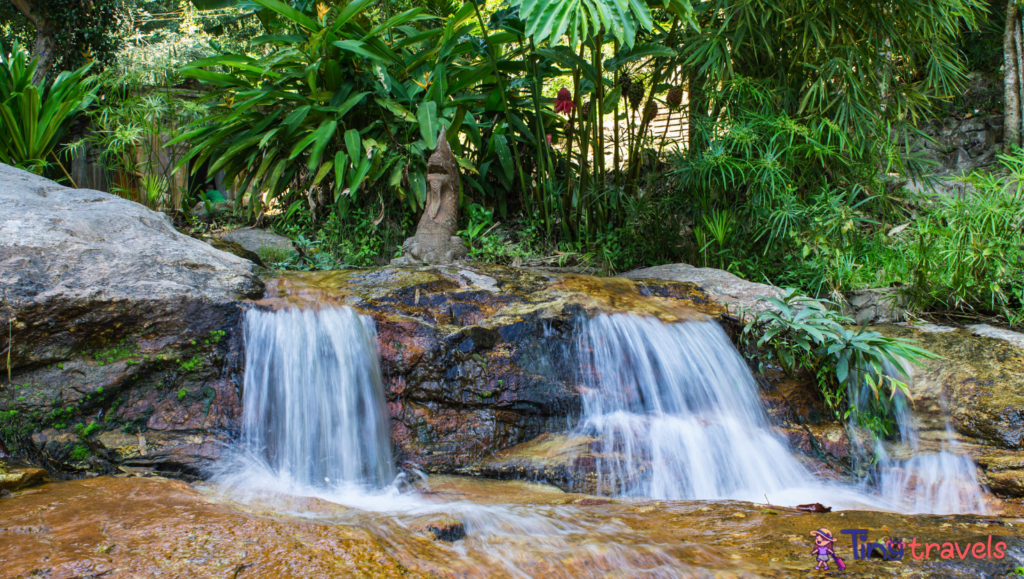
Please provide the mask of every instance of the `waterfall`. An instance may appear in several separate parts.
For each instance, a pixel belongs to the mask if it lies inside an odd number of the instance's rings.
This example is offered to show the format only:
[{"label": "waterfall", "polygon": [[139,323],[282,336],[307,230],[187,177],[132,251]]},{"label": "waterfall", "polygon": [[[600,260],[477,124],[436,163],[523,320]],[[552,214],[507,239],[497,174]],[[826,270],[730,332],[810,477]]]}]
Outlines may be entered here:
[{"label": "waterfall", "polygon": [[378,488],[391,483],[395,476],[391,455],[389,417],[385,406],[375,328],[372,319],[347,308],[292,309],[270,312],[249,310],[245,320],[246,363],[242,442],[245,454],[260,467],[262,472],[299,488],[334,488],[354,485]]},{"label": "waterfall", "polygon": [[715,322],[694,322],[666,325],[655,319],[624,314],[600,315],[582,322],[578,332],[584,414],[575,433],[596,438],[597,493],[602,494],[640,495],[660,499],[709,499],[740,498],[763,501],[764,494],[811,485],[811,476],[770,429],[752,374],[723,331]]},{"label": "waterfall", "polygon": [[[673,499],[770,501],[776,504],[829,503],[836,508],[863,508],[936,513],[985,512],[974,464],[950,447],[937,454],[919,454],[912,413],[907,407],[897,414],[902,439],[914,450],[910,459],[894,460],[879,446],[875,485],[844,485],[817,479],[797,459],[766,417],[754,378],[723,330],[714,321],[665,324],[653,318],[624,314],[602,314],[578,322],[576,344],[583,412],[572,434],[588,438],[585,464],[591,464],[595,494]],[[348,307],[312,309],[248,310],[245,321],[246,363],[241,436],[234,461],[226,465],[219,480],[234,488],[326,497],[342,504],[380,510],[418,508],[418,500],[398,495],[390,443],[390,421],[385,404],[374,323]]]},{"label": "waterfall", "polygon": [[625,314],[601,315],[580,322],[577,331],[584,413],[573,434],[590,438],[598,494],[648,497],[658,499],[736,499],[763,502],[766,495],[777,504],[827,502],[838,508],[876,508],[925,513],[984,513],[985,509],[973,461],[946,450],[936,454],[917,454],[917,432],[912,423],[913,413],[905,406],[898,414],[898,429],[917,455],[902,461],[892,460],[879,445],[878,485],[842,485],[814,478],[773,431],[763,408],[754,378],[723,330],[714,322],[663,323],[653,318]]},{"label": "waterfall", "polygon": [[[911,406],[901,394],[895,400],[896,409],[895,416],[901,443],[914,455],[902,460],[892,458],[882,444],[877,444],[875,450],[876,464],[875,469],[883,498],[899,510],[910,513],[951,514],[970,513],[985,514],[987,510],[973,460],[963,455],[949,421],[945,401],[941,396],[939,400],[945,418],[946,439],[938,453],[921,452],[920,439]],[[897,368],[887,363],[885,372],[903,381],[910,381],[911,368]],[[850,397],[856,405],[864,400],[868,393],[861,391]]]}]

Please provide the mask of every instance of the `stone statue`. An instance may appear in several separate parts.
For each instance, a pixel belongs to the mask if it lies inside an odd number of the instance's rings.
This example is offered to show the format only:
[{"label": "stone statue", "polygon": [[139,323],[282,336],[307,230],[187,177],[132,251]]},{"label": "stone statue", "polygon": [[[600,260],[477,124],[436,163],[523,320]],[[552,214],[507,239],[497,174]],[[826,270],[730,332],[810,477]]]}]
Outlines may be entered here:
[{"label": "stone statue", "polygon": [[413,265],[450,263],[466,258],[467,250],[462,239],[456,235],[460,186],[460,180],[457,162],[447,142],[445,130],[442,126],[438,140],[438,145],[428,161],[427,188],[425,208],[414,236],[406,239],[402,246],[402,256],[392,261],[392,265]]}]

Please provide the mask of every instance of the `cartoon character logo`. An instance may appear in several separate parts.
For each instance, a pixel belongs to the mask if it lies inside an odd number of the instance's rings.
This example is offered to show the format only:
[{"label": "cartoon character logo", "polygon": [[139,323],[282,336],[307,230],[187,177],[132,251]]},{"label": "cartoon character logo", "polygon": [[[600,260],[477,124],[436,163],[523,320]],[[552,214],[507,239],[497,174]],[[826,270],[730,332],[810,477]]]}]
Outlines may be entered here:
[{"label": "cartoon character logo", "polygon": [[815,570],[829,570],[829,562],[830,558],[834,560],[838,569],[841,571],[845,569],[845,564],[842,559],[837,556],[834,549],[835,540],[831,532],[827,529],[822,528],[809,533],[814,536],[815,545],[812,552],[816,557],[817,565]]}]

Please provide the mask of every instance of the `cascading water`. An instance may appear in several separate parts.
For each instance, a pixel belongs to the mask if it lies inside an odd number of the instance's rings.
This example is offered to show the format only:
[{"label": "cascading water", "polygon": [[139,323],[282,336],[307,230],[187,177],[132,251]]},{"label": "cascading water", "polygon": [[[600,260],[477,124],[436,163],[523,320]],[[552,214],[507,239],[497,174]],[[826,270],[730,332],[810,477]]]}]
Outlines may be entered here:
[{"label": "cascading water", "polygon": [[324,308],[317,310],[290,309],[271,312],[249,310],[245,323],[246,359],[242,443],[245,453],[273,476],[299,487],[324,488],[357,485],[379,488],[392,482],[395,477],[391,454],[390,433],[378,360],[376,333],[372,320],[348,308]]},{"label": "cascading water", "polygon": [[[498,570],[508,576],[591,577],[703,577],[712,575],[679,559],[686,549],[650,542],[644,534],[614,518],[610,523],[571,506],[482,505],[459,500],[440,504],[416,493],[401,494],[391,483],[395,478],[373,320],[347,308],[249,310],[245,323],[246,355],[243,430],[237,455],[215,479],[230,497],[285,512],[361,527],[413,563],[421,560],[422,538],[409,532],[440,514],[464,522],[466,537],[456,545],[440,547],[437,569],[457,569],[461,577],[490,577]],[[588,438],[597,461],[598,492],[668,499],[736,499],[760,502],[767,494],[775,504],[826,501],[838,508],[886,509],[897,503],[849,486],[815,480],[773,432],[762,407],[753,377],[721,328],[711,321],[666,325],[652,318],[604,314],[580,323],[579,342],[584,413],[575,433]],[[346,506],[337,511],[294,496],[319,498]],[[898,480],[889,486],[899,494]]]},{"label": "cascading water", "polygon": [[576,433],[598,438],[599,451],[596,456],[599,494],[630,494],[662,499],[701,499],[742,498],[761,501],[765,494],[809,485],[810,476],[769,428],[752,375],[722,329],[715,322],[692,322],[668,325],[652,318],[621,314],[599,315],[582,323],[578,333],[583,382],[585,386],[583,418]]},{"label": "cascading water", "polygon": [[[828,501],[838,508],[877,508],[919,512],[985,512],[972,462],[951,452],[919,454],[903,461],[892,460],[879,448],[878,489],[818,481],[796,458],[773,430],[761,404],[754,378],[722,329],[714,321],[665,324],[653,318],[624,314],[601,314],[578,324],[578,347],[584,412],[574,434],[590,438],[598,494],[648,497],[659,499],[735,499],[761,502],[766,496],[777,504]],[[373,321],[348,308],[292,309],[273,311],[249,310],[245,321],[246,357],[243,427],[239,456],[243,464],[227,467],[220,481],[236,487],[320,496],[336,502],[385,510],[419,508],[411,496],[400,499],[392,483],[395,477]],[[905,441],[917,441],[908,411],[899,420]]]},{"label": "cascading water", "polygon": [[[947,442],[943,442],[940,452],[934,453],[921,452],[920,441],[912,410],[905,398],[900,396],[895,399],[896,410],[895,415],[901,443],[910,449],[912,456],[902,460],[892,458],[881,444],[875,446],[876,465],[881,493],[886,502],[903,512],[914,513],[947,514],[974,513],[983,514],[987,512],[974,462],[968,457],[958,453],[959,445],[949,423],[944,401],[940,399],[946,421],[945,425]],[[901,380],[910,380],[911,369],[887,366],[886,371]],[[862,400],[868,393],[861,391],[853,399],[857,401]]]},{"label": "cascading water", "polygon": [[[949,452],[915,456],[903,462],[891,461],[881,454],[880,489],[849,487],[817,480],[800,464],[770,428],[752,375],[722,329],[715,322],[691,322],[667,325],[653,318],[622,314],[602,315],[581,322],[578,329],[584,413],[575,434],[593,438],[598,494],[631,495],[662,499],[738,499],[760,502],[766,495],[779,505],[828,500],[838,508],[863,507],[934,513],[985,512],[973,462]],[[907,440],[917,441],[908,412],[901,413],[900,428]]]}]

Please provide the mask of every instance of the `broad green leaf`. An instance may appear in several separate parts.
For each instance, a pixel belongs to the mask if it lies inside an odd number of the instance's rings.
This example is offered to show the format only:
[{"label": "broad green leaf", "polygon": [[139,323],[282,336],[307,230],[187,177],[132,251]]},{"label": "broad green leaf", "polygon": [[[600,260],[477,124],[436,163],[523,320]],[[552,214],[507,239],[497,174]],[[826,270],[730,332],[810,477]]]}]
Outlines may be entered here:
[{"label": "broad green leaf", "polygon": [[296,9],[278,0],[249,0],[252,2],[262,6],[307,29],[315,32],[321,29],[320,25]]},{"label": "broad green leaf", "polygon": [[338,29],[369,6],[373,4],[376,0],[353,0],[343,9],[338,14],[335,21],[332,26],[332,31]]},{"label": "broad green leaf", "polygon": [[418,170],[414,172],[410,172],[409,177],[410,185],[418,203],[421,207],[425,204],[426,192],[426,181],[424,175]]},{"label": "broad green leaf", "polygon": [[312,184],[314,186],[318,185],[328,173],[332,170],[335,161],[328,161],[322,165],[316,175]]},{"label": "broad green leaf", "polygon": [[440,129],[440,124],[437,114],[437,106],[435,102],[431,101],[425,101],[420,104],[417,111],[420,133],[428,148],[435,149],[437,145],[437,140]]},{"label": "broad green leaf", "polygon": [[346,149],[350,158],[354,161],[361,157],[361,137],[359,131],[356,129],[349,129],[345,134],[344,138],[346,146]]},{"label": "broad green leaf", "polygon": [[508,145],[505,135],[492,135],[492,142],[496,153],[502,166],[505,175],[509,181],[513,181],[514,169],[514,165],[511,152]]},{"label": "broad green leaf", "polygon": [[602,114],[606,115],[611,114],[615,111],[621,97],[622,86],[618,85],[604,97],[603,103]]},{"label": "broad green leaf", "polygon": [[316,132],[308,134],[294,145],[289,155],[288,160],[292,160],[304,151],[316,138]]},{"label": "broad green leaf", "polygon": [[388,182],[390,186],[394,188],[398,187],[401,183],[406,163],[406,158],[402,158],[395,164]]},{"label": "broad green leaf", "polygon": [[349,183],[350,196],[354,198],[359,188],[370,169],[372,163],[370,159],[366,158],[362,158],[358,166],[350,178]]},{"label": "broad green leaf", "polygon": [[337,126],[337,121],[331,120],[325,120],[314,133],[315,141],[309,157],[308,168],[311,171],[315,171],[319,166],[323,152],[326,147],[335,134]]},{"label": "broad green leaf", "polygon": [[342,41],[337,41],[332,43],[333,45],[360,56],[374,60],[385,60],[377,52],[369,50],[367,45],[362,42],[354,40],[346,40]]},{"label": "broad green leaf", "polygon": [[334,162],[335,184],[335,202],[337,202],[340,196],[344,181],[348,164],[348,158],[345,152],[340,151],[336,153]]},{"label": "broad green leaf", "polygon": [[334,108],[337,115],[342,117],[365,97],[370,92],[360,92],[350,97],[342,104]]},{"label": "broad green leaf", "polygon": [[374,97],[376,102],[390,111],[403,120],[410,122],[417,122],[417,117],[413,113],[397,102],[391,99],[378,97]]},{"label": "broad green leaf", "polygon": [[456,156],[456,160],[459,166],[464,169],[474,174],[479,175],[479,171],[473,163],[465,158]]}]

